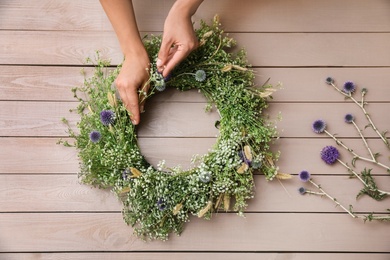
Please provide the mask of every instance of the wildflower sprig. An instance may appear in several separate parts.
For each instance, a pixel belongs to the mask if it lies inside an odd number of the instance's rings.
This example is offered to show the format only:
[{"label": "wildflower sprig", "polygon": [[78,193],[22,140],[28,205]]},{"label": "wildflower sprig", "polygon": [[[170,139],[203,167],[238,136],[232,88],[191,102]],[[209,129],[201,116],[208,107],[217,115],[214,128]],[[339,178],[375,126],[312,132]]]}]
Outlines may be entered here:
[{"label": "wildflower sprig", "polygon": [[[375,220],[380,221],[390,221],[390,213],[386,215],[386,214],[371,213],[369,214],[360,214],[353,211],[353,206],[351,205],[348,207],[345,206],[327,192],[325,190],[322,186],[314,181],[313,178],[309,177],[308,176],[308,180],[304,180],[302,181],[307,182],[314,186],[317,190],[318,191],[313,191],[302,187],[298,190],[301,195],[310,194],[325,197],[333,202],[350,216],[353,218],[357,218],[362,219],[365,221],[371,221]],[[387,209],[388,212],[390,212],[390,209]],[[311,176],[308,173],[304,175],[308,175]]]},{"label": "wildflower sprig", "polygon": [[[146,239],[167,239],[170,232],[180,234],[191,215],[207,219],[215,212],[221,210],[232,210],[242,215],[247,205],[247,201],[254,197],[254,185],[253,172],[260,171],[268,181],[280,177],[275,161],[278,155],[270,150],[270,144],[277,136],[276,128],[263,116],[263,111],[268,105],[267,98],[271,97],[274,90],[271,85],[255,86],[254,81],[254,73],[248,66],[244,50],[234,54],[226,51],[235,44],[234,40],[226,36],[220,26],[219,20],[215,17],[212,26],[202,22],[196,33],[201,42],[199,48],[193,52],[166,78],[158,73],[154,63],[148,69],[150,90],[146,92],[144,87],[139,90],[139,99],[141,103],[164,89],[171,87],[181,90],[196,89],[206,97],[208,110],[215,108],[221,117],[215,125],[220,130],[215,145],[204,156],[194,156],[192,168],[187,170],[176,167],[167,169],[162,161],[156,168],[149,164],[143,156],[137,143],[136,128],[131,122],[128,114],[118,95],[113,83],[122,67],[108,69],[109,63],[98,57],[94,75],[85,81],[83,86],[75,89],[75,96],[79,102],[78,112],[80,116],[77,133],[70,130],[80,157],[80,178],[83,183],[113,190],[123,204],[123,216],[126,223],[133,226],[135,234]],[[148,36],[143,41],[151,61],[155,61],[161,44],[161,36]],[[79,93],[86,93],[85,97],[81,98]]]},{"label": "wildflower sprig", "polygon": [[351,100],[360,108],[367,119],[369,123],[366,127],[370,127],[374,130],[384,143],[389,150],[390,148],[390,144],[388,139],[386,136],[387,131],[385,131],[381,133],[375,125],[370,116],[368,112],[366,111],[365,106],[368,103],[365,101],[365,97],[367,93],[367,89],[363,88],[361,91],[361,100],[360,102],[356,99],[353,96],[353,92],[354,94],[356,88],[354,83],[350,81],[345,82],[343,90],[342,90],[336,85],[334,79],[331,77],[326,78],[326,84],[333,86],[332,87],[346,98]]},{"label": "wildflower sprig", "polygon": [[[356,160],[360,160],[374,164],[383,168],[390,172],[390,167],[376,160],[380,153],[373,153],[362,131],[356,123],[354,115],[349,113],[344,116],[344,122],[351,125],[355,128],[367,151],[370,157],[368,158],[359,155],[352,149],[346,145],[334,135],[326,130],[327,124],[324,120],[318,119],[312,123],[312,129],[316,134],[320,134],[324,133],[330,137],[340,146],[349,152],[352,156],[352,161],[350,165],[341,159],[341,155],[337,148],[333,146],[325,146],[320,153],[321,158],[326,164],[330,165],[335,163],[339,163],[348,170],[352,177],[356,178],[363,184],[363,188],[359,192],[355,198],[359,198],[363,195],[367,195],[372,198],[378,201],[382,200],[389,196],[390,192],[379,189],[373,175],[371,173],[372,169],[368,169],[364,168],[359,174],[356,168]],[[323,196],[329,199],[346,212],[353,218],[359,218],[365,221],[379,220],[380,221],[390,221],[390,214],[380,214],[376,213],[366,214],[358,214],[353,211],[353,207],[351,204],[348,208],[343,205],[334,197],[325,191],[322,186],[316,183],[307,171],[302,171],[298,176],[303,181],[312,184],[316,189],[315,191],[309,190],[304,187],[299,188],[299,193],[303,195],[308,194]],[[369,122],[368,126],[372,127],[381,138],[385,145],[388,147],[388,141],[384,134],[380,134],[379,130],[375,126],[364,107],[368,103],[364,100],[367,93],[367,89],[362,89],[361,94],[361,101],[359,102],[352,96],[356,89],[356,85],[351,81],[345,82],[343,89],[339,89],[335,84],[333,78],[328,77],[325,82],[335,88],[339,93],[352,100],[361,108],[365,116]],[[385,211],[390,212],[390,208]]]}]

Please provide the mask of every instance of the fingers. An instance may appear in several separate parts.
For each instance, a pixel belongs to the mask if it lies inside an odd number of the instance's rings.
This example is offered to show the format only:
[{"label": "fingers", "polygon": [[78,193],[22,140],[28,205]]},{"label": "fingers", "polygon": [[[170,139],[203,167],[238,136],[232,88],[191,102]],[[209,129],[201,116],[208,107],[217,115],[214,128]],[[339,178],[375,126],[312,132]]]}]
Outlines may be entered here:
[{"label": "fingers", "polygon": [[139,101],[138,97],[137,88],[133,87],[128,87],[128,85],[120,80],[116,80],[115,83],[117,87],[119,93],[121,97],[123,103],[126,109],[130,114],[130,116],[131,120],[134,125],[138,125],[140,121],[140,112]]}]

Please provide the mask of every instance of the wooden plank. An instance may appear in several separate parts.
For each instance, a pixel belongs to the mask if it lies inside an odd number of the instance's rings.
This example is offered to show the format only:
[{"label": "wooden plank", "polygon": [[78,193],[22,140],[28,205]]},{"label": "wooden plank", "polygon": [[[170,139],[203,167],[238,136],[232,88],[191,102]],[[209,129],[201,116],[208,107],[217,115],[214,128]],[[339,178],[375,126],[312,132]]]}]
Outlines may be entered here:
[{"label": "wooden plank", "polygon": [[310,260],[314,259],[319,260],[327,260],[331,259],[336,260],[364,260],[368,259],[375,260],[389,260],[389,254],[385,253],[304,253],[293,252],[279,253],[245,252],[223,253],[217,252],[203,253],[171,252],[145,253],[133,252],[129,253],[113,252],[91,253],[70,252],[68,253],[0,253],[0,257],[9,260],[27,260],[31,259],[50,260],[97,260],[109,260],[113,259],[118,260],[126,260],[130,259],[135,260],[162,260],[166,259],[173,260],[180,260],[184,259],[188,260],[209,259],[215,259],[234,260],[238,259],[253,260],[263,259],[264,260],[277,260],[281,259],[298,260]]},{"label": "wooden plank", "polygon": [[[356,32],[385,32],[390,30],[390,20],[388,15],[390,7],[386,0],[376,0],[368,2],[363,0],[355,0],[339,1],[335,0],[319,1],[302,0],[298,4],[290,1],[276,1],[269,0],[263,1],[247,0],[245,5],[237,5],[234,0],[220,1],[205,1],[200,7],[193,20],[197,21],[201,19],[209,20],[218,12],[227,31],[256,32],[260,31],[267,32],[327,32],[331,31]],[[73,0],[69,1],[33,0],[26,2],[22,0],[3,0],[0,4],[0,10],[7,10],[0,17],[0,29],[15,30],[23,29],[30,30],[110,30],[111,27],[99,3],[92,0],[79,1]],[[150,0],[139,0],[134,2],[137,19],[140,30],[149,31],[162,31],[165,17],[173,3],[173,0],[156,1]]]},{"label": "wooden plank", "polygon": [[[0,162],[0,173],[23,173],[21,174],[37,173],[41,174],[48,173],[75,173],[79,171],[77,153],[75,149],[56,145],[58,138],[0,138]],[[331,166],[326,165],[320,158],[320,150],[327,145],[335,145],[332,140],[323,138],[319,139],[303,138],[297,139],[283,138],[276,142],[271,148],[275,151],[280,151],[281,155],[277,164],[282,172],[297,174],[303,170],[307,170],[314,174],[348,174],[347,170],[340,164],[336,164]],[[167,166],[175,166],[180,165],[184,168],[189,166],[192,156],[196,154],[204,154],[215,143],[213,138],[140,138],[139,142],[142,152],[151,164],[156,165],[160,160],[165,159]],[[381,163],[388,164],[387,157],[388,151],[379,139],[369,140],[374,152],[378,152],[382,154],[378,159]],[[366,156],[366,151],[360,140],[348,139],[340,139],[350,146],[359,154]],[[359,160],[356,163],[358,169],[363,169],[364,167],[373,168],[373,173],[388,175],[384,169]],[[350,162],[353,158],[343,149],[339,148],[341,155],[341,159],[346,162]]]},{"label": "wooden plank", "polygon": [[[327,121],[327,130],[332,133],[336,133],[340,137],[358,137],[357,130],[351,125],[344,123],[344,116],[349,113],[353,113],[357,125],[363,129],[368,123],[359,107],[350,103],[273,103],[268,110],[264,111],[265,115],[269,114],[272,121],[277,121],[279,113],[282,117],[282,121],[276,123],[282,137],[325,137],[325,135],[316,135],[312,130],[312,123],[318,119]],[[221,118],[215,109],[209,113],[204,112],[206,103],[189,103],[156,101],[145,104],[145,112],[142,117],[138,133],[140,137],[215,137],[218,133],[214,123]],[[60,120],[65,117],[74,129],[79,118],[76,112],[70,113],[69,110],[77,107],[77,102],[34,102],[12,101],[0,101],[0,136],[67,136],[67,126]],[[384,132],[390,125],[390,117],[386,116],[390,108],[390,103],[374,103],[366,107],[377,128]],[[379,137],[371,128],[363,130],[366,137]],[[198,95],[194,91],[193,96]]]},{"label": "wooden plank", "polygon": [[[256,84],[261,86],[269,77],[271,82],[275,87],[280,81],[284,86],[275,93],[273,101],[278,102],[327,102],[342,101],[343,97],[335,91],[332,90],[325,85],[324,80],[327,76],[333,76],[341,88],[345,81],[354,81],[357,85],[358,91],[365,86],[369,91],[366,97],[371,102],[385,102],[389,100],[390,90],[387,86],[387,82],[390,82],[390,68],[255,68],[256,78]],[[75,101],[71,92],[71,88],[82,85],[84,77],[80,73],[81,68],[69,67],[31,66],[0,66],[0,100],[23,100],[46,101]],[[152,102],[159,101],[184,102],[204,102],[205,99],[200,94],[192,94],[191,91],[182,92],[171,89],[167,89],[166,91],[153,97]],[[90,74],[92,69],[84,68],[87,73],[87,78]]]},{"label": "wooden plank", "polygon": [[[80,184],[75,174],[67,175],[0,175],[0,198],[4,198],[0,202],[0,212],[4,213],[29,212],[94,212],[121,211],[121,205],[113,193],[88,186]],[[249,201],[248,212],[317,212],[338,213],[343,211],[325,198],[307,195],[302,197],[297,190],[301,187],[316,190],[312,185],[302,183],[295,175],[292,179],[281,182],[275,181],[267,182],[262,175],[255,175],[256,190],[255,198]],[[362,187],[361,183],[355,179],[351,180],[346,176],[329,175],[327,176],[314,176],[314,180],[318,183],[331,195],[336,197],[338,201],[346,206],[353,205],[355,212],[375,212],[384,213],[389,204],[385,201],[378,202],[366,196],[356,200],[356,195]],[[390,178],[386,176],[376,176],[378,187],[385,191],[390,185]]]},{"label": "wooden plank", "polygon": [[[230,35],[239,42],[239,47],[246,48],[250,63],[254,66],[286,66],[290,67],[313,66],[390,66],[390,52],[388,47],[390,43],[390,33],[339,33],[335,34],[329,33],[233,33]],[[0,45],[4,47],[0,49],[0,64],[20,64],[81,65],[87,56],[94,57],[95,50],[100,50],[103,57],[112,59],[113,64],[119,64],[123,59],[117,40],[113,32],[73,31],[0,31]]]},{"label": "wooden plank", "polygon": [[262,252],[266,251],[321,252],[327,251],[338,252],[388,252],[389,247],[387,239],[380,239],[388,236],[388,225],[382,222],[368,223],[363,224],[361,220],[354,220],[344,214],[306,214],[266,213],[262,214],[248,213],[245,218],[241,218],[234,214],[220,214],[210,221],[192,218],[185,231],[180,237],[172,236],[170,240],[166,242],[157,241],[150,243],[146,243],[130,235],[132,230],[123,223],[121,213],[36,213],[28,214],[2,213],[0,217],[0,226],[2,231],[0,235],[0,252],[16,252],[89,251],[188,251],[251,251]]}]

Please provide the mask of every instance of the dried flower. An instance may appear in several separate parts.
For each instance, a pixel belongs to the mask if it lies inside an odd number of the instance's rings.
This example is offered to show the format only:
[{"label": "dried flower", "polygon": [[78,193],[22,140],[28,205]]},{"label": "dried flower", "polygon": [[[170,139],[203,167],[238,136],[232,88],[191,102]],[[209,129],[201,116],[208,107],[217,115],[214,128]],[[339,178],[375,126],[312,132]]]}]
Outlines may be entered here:
[{"label": "dried flower", "polygon": [[345,122],[348,123],[352,123],[354,120],[354,116],[351,114],[346,114],[344,118]]},{"label": "dried flower", "polygon": [[307,194],[306,193],[307,190],[303,187],[300,187],[298,190],[301,195]]},{"label": "dried flower", "polygon": [[195,73],[195,77],[196,81],[201,82],[203,82],[206,78],[206,74],[204,70],[197,70]]},{"label": "dried flower", "polygon": [[338,149],[332,146],[327,146],[323,148],[321,152],[321,158],[324,162],[328,164],[332,164],[336,162],[339,159],[340,155]]},{"label": "dried flower", "polygon": [[326,84],[331,85],[334,83],[334,79],[331,77],[327,77],[326,80]]},{"label": "dried flower", "polygon": [[157,202],[157,206],[160,211],[161,211],[165,210],[167,206],[165,200],[163,198],[159,198]]},{"label": "dried flower", "polygon": [[319,119],[319,120],[314,121],[314,123],[312,125],[312,130],[316,133],[318,134],[324,132],[326,128],[326,124],[325,121]]},{"label": "dried flower", "polygon": [[305,170],[303,171],[301,171],[298,176],[299,176],[300,180],[304,182],[308,182],[306,181],[310,180],[311,176],[309,172]]},{"label": "dried flower", "polygon": [[353,93],[355,90],[355,84],[352,82],[350,81],[348,81],[344,83],[343,91],[348,94]]},{"label": "dried flower", "polygon": [[115,121],[115,113],[111,110],[102,110],[100,114],[100,119],[103,125],[108,126],[108,125],[112,125]]}]

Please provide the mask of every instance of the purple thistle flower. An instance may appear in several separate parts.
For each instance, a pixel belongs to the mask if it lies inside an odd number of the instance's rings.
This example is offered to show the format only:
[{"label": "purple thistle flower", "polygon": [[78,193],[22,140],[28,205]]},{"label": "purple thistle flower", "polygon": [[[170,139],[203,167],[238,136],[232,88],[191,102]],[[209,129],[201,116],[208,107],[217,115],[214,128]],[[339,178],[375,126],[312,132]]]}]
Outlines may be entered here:
[{"label": "purple thistle flower", "polygon": [[316,133],[318,134],[324,132],[326,128],[326,124],[325,121],[319,119],[319,120],[314,121],[314,123],[312,125],[312,130]]},{"label": "purple thistle flower", "polygon": [[339,152],[337,148],[332,146],[327,146],[323,148],[320,154],[321,154],[321,158],[324,162],[328,164],[332,164],[336,162],[339,158],[340,156]]},{"label": "purple thistle flower", "polygon": [[306,194],[306,189],[304,187],[300,187],[298,190],[298,192],[302,195]]},{"label": "purple thistle flower", "polygon": [[167,206],[166,207],[166,203],[164,199],[163,198],[159,198],[157,202],[157,206],[160,211],[161,211],[165,210]]},{"label": "purple thistle flower", "polygon": [[354,116],[351,114],[346,114],[344,118],[344,121],[347,123],[352,123],[354,120]]},{"label": "purple thistle flower", "polygon": [[303,171],[301,171],[298,176],[299,176],[300,180],[304,182],[306,182],[310,180],[311,176],[309,172],[305,170]]},{"label": "purple thistle flower", "polygon": [[353,93],[355,90],[355,84],[352,82],[350,81],[348,81],[344,83],[343,91],[348,94]]},{"label": "purple thistle flower", "polygon": [[334,83],[334,79],[331,77],[327,77],[326,80],[326,84],[331,85]]},{"label": "purple thistle flower", "polygon": [[203,70],[197,70],[195,73],[195,77],[196,81],[201,82],[203,82],[206,78],[206,72]]},{"label": "purple thistle flower", "polygon": [[95,143],[99,142],[99,141],[101,138],[101,133],[98,131],[92,131],[91,133],[90,131],[89,137],[92,142]]},{"label": "purple thistle flower", "polygon": [[100,119],[103,125],[107,126],[111,124],[112,125],[115,121],[115,113],[111,110],[102,110],[100,114]]}]

